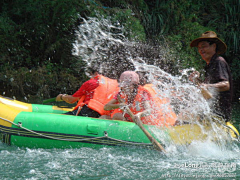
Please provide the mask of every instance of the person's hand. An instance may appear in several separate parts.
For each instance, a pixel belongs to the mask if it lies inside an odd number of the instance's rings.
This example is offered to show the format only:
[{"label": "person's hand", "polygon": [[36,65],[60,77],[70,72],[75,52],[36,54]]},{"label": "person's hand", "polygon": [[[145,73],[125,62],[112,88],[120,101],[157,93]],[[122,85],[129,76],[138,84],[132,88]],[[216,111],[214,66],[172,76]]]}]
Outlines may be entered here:
[{"label": "person's hand", "polygon": [[63,94],[59,94],[56,98],[56,101],[60,102],[58,101],[63,101],[62,98]]},{"label": "person's hand", "polygon": [[140,113],[135,114],[134,118],[135,120],[134,121],[137,125],[141,125],[142,123],[141,118],[143,114],[143,112],[138,112]]},{"label": "person's hand", "polygon": [[142,117],[143,113],[144,112],[140,112],[135,115],[136,116],[140,119]]},{"label": "person's hand", "polygon": [[208,89],[209,84],[201,83],[200,86],[201,88]]},{"label": "person's hand", "polygon": [[127,104],[126,105],[125,100],[118,95],[117,98],[118,98],[119,106],[120,109],[124,109],[125,106],[126,108]]},{"label": "person's hand", "polygon": [[206,84],[202,83],[201,85],[200,83],[201,92],[204,98],[207,99],[207,100],[212,98],[213,97],[211,93],[208,91],[208,88],[209,84]]},{"label": "person's hand", "polygon": [[200,77],[200,73],[197,71],[192,72],[189,76],[189,80],[194,83],[196,83],[196,80]]},{"label": "person's hand", "polygon": [[119,108],[121,108],[121,109],[127,106],[126,105],[125,103],[119,103]]}]

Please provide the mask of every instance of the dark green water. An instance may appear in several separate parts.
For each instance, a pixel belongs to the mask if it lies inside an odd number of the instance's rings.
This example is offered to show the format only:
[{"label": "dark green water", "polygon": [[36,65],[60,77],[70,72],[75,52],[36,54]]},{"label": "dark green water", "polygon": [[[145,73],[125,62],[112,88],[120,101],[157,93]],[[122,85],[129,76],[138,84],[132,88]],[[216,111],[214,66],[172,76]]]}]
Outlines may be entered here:
[{"label": "dark green water", "polygon": [[[106,147],[95,149],[90,148],[68,149],[32,149],[9,146],[0,143],[0,180],[10,180],[14,179],[21,180],[60,179],[64,180],[81,179],[93,180],[98,179],[108,180],[117,179],[164,179],[240,179],[240,146],[238,142],[228,143],[215,143],[211,141],[195,142],[188,146],[177,147],[171,144],[167,149],[167,155],[151,150],[137,148],[111,147]],[[235,110],[234,115],[235,125],[239,123],[240,106],[235,106]]]},{"label": "dark green water", "polygon": [[116,147],[116,148],[111,147],[96,149],[86,148],[58,150],[60,149],[25,149],[13,147],[7,147],[1,144],[0,147],[1,153],[0,174],[2,179],[88,179],[183,179],[184,176],[193,179],[200,176],[204,179],[210,179],[215,176],[223,177],[230,176],[237,179],[240,179],[240,173],[239,146],[235,145],[230,148],[222,148],[209,142],[204,143],[197,143],[192,145],[187,148],[177,149],[171,147],[166,150],[170,153],[166,156],[158,152],[142,149],[128,148],[128,149]]}]

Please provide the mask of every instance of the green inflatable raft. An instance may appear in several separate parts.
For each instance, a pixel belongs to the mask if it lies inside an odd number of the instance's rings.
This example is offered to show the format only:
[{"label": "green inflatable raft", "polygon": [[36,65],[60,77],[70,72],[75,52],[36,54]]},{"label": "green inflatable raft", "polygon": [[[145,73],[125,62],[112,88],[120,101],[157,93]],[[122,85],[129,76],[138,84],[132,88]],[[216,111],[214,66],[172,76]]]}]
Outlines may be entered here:
[{"label": "green inflatable raft", "polygon": [[[0,96],[0,133],[1,141],[9,145],[13,145],[21,147],[38,148],[70,148],[89,147],[112,146],[139,146],[149,148],[154,148],[147,137],[135,123],[115,120],[108,120],[93,118],[67,115],[61,114],[72,109],[49,105],[35,104],[30,104],[15,100]],[[151,134],[156,139],[163,145],[167,146],[170,142],[178,145],[189,144],[194,140],[203,140],[214,133],[207,133],[208,131],[212,131],[211,127],[205,126],[204,132],[202,127],[196,124],[189,124],[185,125],[170,127],[158,127],[147,125],[143,125]],[[231,128],[222,127],[226,132],[237,138],[237,136],[235,127],[230,124]]]}]

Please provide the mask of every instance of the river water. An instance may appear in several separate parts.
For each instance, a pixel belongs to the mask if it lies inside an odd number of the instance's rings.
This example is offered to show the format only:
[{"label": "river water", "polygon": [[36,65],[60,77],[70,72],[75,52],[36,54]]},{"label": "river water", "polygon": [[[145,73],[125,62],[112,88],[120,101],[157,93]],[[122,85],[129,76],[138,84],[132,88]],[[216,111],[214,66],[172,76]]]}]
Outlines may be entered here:
[{"label": "river water", "polygon": [[239,155],[240,146],[236,143],[231,144],[227,147],[222,147],[212,142],[193,142],[191,145],[183,147],[176,147],[174,146],[166,148],[167,156],[157,151],[131,147],[104,147],[95,149],[91,148],[67,149],[32,149],[9,146],[0,143],[0,180],[25,179],[33,180],[42,179],[62,179],[66,180],[71,179],[101,179],[105,180],[118,179],[240,179],[240,160]]},{"label": "river water", "polygon": [[[187,146],[177,147],[173,145],[166,148],[167,153],[166,155],[157,151],[153,150],[131,147],[110,147],[92,148],[64,149],[33,149],[10,146],[0,143],[0,180],[39,180],[43,179],[74,180],[98,180],[127,179],[131,180],[140,179],[209,179],[240,179],[240,143],[235,142],[227,145],[220,145],[210,141],[204,142],[194,142]],[[234,106],[234,114],[235,126],[240,123],[240,104]]]},{"label": "river water", "polygon": [[[157,151],[133,147],[111,147],[67,149],[33,149],[10,146],[0,143],[0,179],[5,180],[20,179],[18,180],[59,179],[67,180],[77,179],[87,179],[91,180],[100,179],[106,180],[117,179],[200,179],[240,179],[240,146],[238,142],[234,142],[226,144],[217,144],[211,141],[206,140],[205,142],[194,142],[190,145],[178,147],[174,145],[166,147],[167,155]],[[209,113],[209,109],[204,99],[198,95],[198,90],[193,86],[185,82],[182,77],[174,77],[167,73],[156,67],[158,60],[165,59],[163,48],[157,49],[160,53],[160,59],[154,57],[150,60],[134,47],[136,45],[124,39],[121,26],[112,26],[109,21],[105,20],[101,22],[90,18],[90,20],[84,20],[80,28],[73,53],[88,63],[100,60],[103,73],[108,74],[113,77],[118,75],[117,68],[129,70],[134,67],[136,68],[143,67],[148,71],[153,83],[161,89],[161,93],[166,97],[171,98],[173,94],[171,90],[175,86],[175,91],[181,98],[181,103],[177,106],[178,118],[186,118],[189,112],[202,113]],[[233,120],[236,127],[239,128],[240,118],[240,105],[235,103]],[[109,30],[109,27],[114,27],[114,31]],[[187,118],[193,120],[193,116]],[[152,66],[148,66],[149,62]],[[184,75],[184,70],[181,75]]]}]

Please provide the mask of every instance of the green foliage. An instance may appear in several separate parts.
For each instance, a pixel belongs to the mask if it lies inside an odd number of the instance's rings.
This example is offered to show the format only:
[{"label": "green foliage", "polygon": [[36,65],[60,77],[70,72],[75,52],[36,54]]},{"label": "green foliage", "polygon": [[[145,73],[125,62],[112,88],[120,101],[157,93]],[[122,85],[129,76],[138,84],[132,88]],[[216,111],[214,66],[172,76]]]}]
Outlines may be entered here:
[{"label": "green foliage", "polygon": [[[179,72],[179,69],[193,67],[198,70],[202,69],[204,63],[194,47],[192,50],[189,45],[192,40],[198,37],[204,32],[208,30],[212,30],[216,32],[220,38],[224,40],[228,47],[226,55],[228,57],[235,83],[239,81],[240,77],[239,69],[240,45],[240,12],[240,0],[207,0],[203,1],[189,0],[121,0],[117,1],[113,0],[63,0],[59,1],[47,0],[4,0],[0,2],[0,81],[3,85],[1,87],[2,92],[12,89],[8,93],[43,97],[54,96],[59,92],[74,91],[86,78],[83,71],[79,72],[80,70],[84,69],[85,63],[72,55],[72,45],[75,40],[75,31],[81,22],[80,16],[85,18],[94,16],[99,18],[106,17],[110,18],[113,23],[119,23],[125,27],[125,36],[134,41],[144,41],[161,42],[167,52],[164,58],[168,60],[173,72]],[[81,65],[76,69],[76,62]]]},{"label": "green foliage", "polygon": [[240,60],[240,57],[236,57],[236,59],[233,59],[236,61],[233,61],[231,65],[232,69],[232,75],[235,79],[239,78],[240,74],[239,70],[240,72],[240,62],[239,64]]},{"label": "green foliage", "polygon": [[[78,25],[78,21],[79,13],[88,13],[88,10],[83,1],[73,0],[52,1],[28,0],[12,0],[10,1],[3,1],[0,3],[1,7],[0,22],[0,73],[1,91],[9,94],[25,96],[36,96],[38,97],[53,96],[60,92],[64,92],[62,88],[64,87],[70,90],[76,90],[76,86],[80,86],[73,75],[79,75],[73,68],[77,58],[72,55],[72,44],[75,40],[75,30]],[[86,76],[81,76],[82,80],[86,79]],[[65,86],[70,85],[70,87]]]},{"label": "green foliage", "polygon": [[203,20],[205,25],[209,27],[216,27],[216,31],[222,34],[221,38],[225,39],[225,41],[228,46],[228,54],[234,54],[239,53],[239,47],[240,43],[239,38],[240,40],[240,33],[239,35],[240,29],[240,21],[239,23],[240,15],[240,1],[238,0],[223,0],[219,1],[216,0],[212,2],[213,5],[209,7],[208,13],[204,16]]},{"label": "green foliage", "polygon": [[41,66],[47,61],[63,66],[70,62],[75,61],[74,57],[71,57],[72,43],[75,39],[74,35],[75,25],[78,15],[77,9],[73,7],[81,5],[76,1],[69,0],[57,1],[26,0],[14,0],[3,3],[3,12],[0,17],[1,21],[0,27],[1,37],[1,59],[5,59],[2,63],[6,64],[10,62],[15,67],[29,67],[29,68]]},{"label": "green foliage", "polygon": [[130,40],[144,41],[146,39],[145,32],[145,31],[142,25],[138,19],[135,17],[131,15],[133,14],[132,10],[128,9],[121,10],[117,8],[111,8],[113,9],[109,10],[109,15],[111,15],[111,20],[113,23],[117,23],[118,22],[123,25],[125,29],[125,33],[126,37]]},{"label": "green foliage", "polygon": [[[203,65],[202,61],[199,62],[200,57],[195,49],[191,49],[189,45],[192,40],[200,36],[204,32],[210,30],[215,31],[218,35],[228,46],[228,51],[226,54],[233,62],[237,63],[237,58],[240,54],[239,44],[240,34],[239,21],[240,23],[240,13],[239,15],[240,5],[239,0],[226,0],[228,1],[211,0],[201,1],[187,0],[177,1],[179,0],[165,1],[159,0],[155,1],[145,1],[149,7],[144,9],[144,15],[142,18],[142,23],[146,30],[147,38],[153,39],[157,38],[161,39],[163,34],[169,43],[173,53],[175,52],[176,56],[170,57],[175,59],[176,67],[179,68],[179,66],[183,68],[194,67],[197,69],[201,69]],[[235,79],[240,77],[240,75],[236,70],[238,69],[232,66],[232,69]]]},{"label": "green foliage", "polygon": [[5,95],[10,96],[8,97],[17,96],[31,98],[35,97],[40,98],[48,98],[56,96],[56,92],[59,93],[64,93],[71,94],[75,92],[83,81],[84,77],[78,79],[64,70],[59,71],[49,71],[49,67],[43,66],[44,67],[39,67],[35,69],[30,70],[26,67],[22,67],[15,69],[7,69],[4,74],[0,73],[0,80],[2,85],[1,89],[3,93],[7,89],[11,89],[11,91],[7,91]]}]

